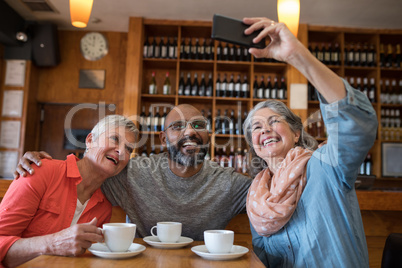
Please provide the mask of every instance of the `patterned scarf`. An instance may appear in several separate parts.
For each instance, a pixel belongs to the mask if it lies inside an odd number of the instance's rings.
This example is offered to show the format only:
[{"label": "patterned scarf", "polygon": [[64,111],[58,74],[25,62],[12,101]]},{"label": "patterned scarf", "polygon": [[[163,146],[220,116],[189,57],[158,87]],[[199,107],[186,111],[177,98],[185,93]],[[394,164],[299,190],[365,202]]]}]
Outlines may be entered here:
[{"label": "patterned scarf", "polygon": [[273,234],[280,230],[290,219],[296,208],[298,202],[304,189],[306,182],[306,165],[311,157],[313,152],[307,149],[301,147],[291,148],[275,174],[271,178],[270,170],[266,169],[257,174],[249,190],[247,198],[247,211],[249,219],[257,233],[262,236],[268,236]]}]

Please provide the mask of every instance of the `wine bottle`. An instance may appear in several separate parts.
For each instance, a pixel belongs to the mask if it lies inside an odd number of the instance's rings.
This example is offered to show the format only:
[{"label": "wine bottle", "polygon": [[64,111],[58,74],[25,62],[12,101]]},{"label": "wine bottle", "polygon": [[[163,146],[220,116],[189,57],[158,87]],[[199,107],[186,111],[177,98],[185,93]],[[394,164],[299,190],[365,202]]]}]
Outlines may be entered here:
[{"label": "wine bottle", "polygon": [[356,48],[354,54],[354,66],[361,66],[361,61],[360,57],[361,53],[360,43],[357,43]]},{"label": "wine bottle", "polygon": [[149,86],[149,94],[157,94],[157,86],[155,76],[155,72],[152,72],[152,76]]},{"label": "wine bottle", "polygon": [[167,43],[165,43],[164,38],[165,37],[161,37],[160,46],[160,58],[168,58],[168,50]]},{"label": "wine bottle", "polygon": [[161,123],[159,111],[159,106],[156,107],[156,112],[154,116],[154,121],[153,125],[154,127],[154,131],[156,132],[160,131],[161,128],[160,123]]},{"label": "wine bottle", "polygon": [[216,86],[216,97],[220,97],[221,95],[221,83],[220,74],[217,75]]},{"label": "wine bottle", "polygon": [[183,95],[184,93],[185,84],[184,81],[184,75],[182,71],[180,77],[179,81],[178,94],[179,95]]},{"label": "wine bottle", "polygon": [[215,133],[218,134],[222,132],[222,124],[221,111],[219,108],[217,111],[217,115],[215,119]]},{"label": "wine bottle", "polygon": [[204,38],[203,43],[199,48],[198,55],[199,53],[199,58],[205,60],[206,60],[206,49],[207,45],[206,42],[206,38]]},{"label": "wine bottle", "polygon": [[184,49],[184,59],[190,59],[191,57],[191,40],[190,38],[185,42]]},{"label": "wine bottle", "polygon": [[369,78],[365,77],[363,79],[363,86],[362,91],[367,97],[368,99],[369,97],[369,90],[368,83],[368,79]]},{"label": "wine bottle", "polygon": [[160,123],[160,127],[161,131],[164,131],[165,129],[165,122],[167,115],[167,109],[166,105],[163,109],[163,115],[161,116]]},{"label": "wine bottle", "polygon": [[221,125],[222,127],[221,131],[222,129],[222,134],[229,134],[229,121],[227,108],[226,110],[225,108],[224,115]]},{"label": "wine bottle", "polygon": [[155,51],[157,46],[156,41],[156,37],[153,37],[153,40],[151,44],[148,48],[148,53],[147,57],[150,58],[154,58],[155,56]]},{"label": "wine bottle", "polygon": [[180,59],[184,59],[185,57],[185,51],[184,53],[185,45],[185,40],[183,37],[182,40],[180,47]]},{"label": "wine bottle", "polygon": [[223,48],[223,60],[228,61],[229,59],[229,45],[227,42],[226,44]]},{"label": "wine bottle", "polygon": [[278,87],[279,89],[278,83],[278,79],[276,75],[274,78],[274,84],[272,89],[271,92],[270,97],[271,95],[271,99],[277,99],[278,97]]},{"label": "wine bottle", "polygon": [[287,98],[286,94],[287,92],[287,88],[286,84],[285,79],[284,77],[281,78],[281,82],[278,92],[278,99],[282,99],[282,100]]},{"label": "wine bottle", "polygon": [[401,68],[402,66],[402,60],[400,44],[397,44],[396,47],[395,55],[394,66],[396,68]]},{"label": "wine bottle", "polygon": [[257,76],[256,74],[254,79],[253,86],[253,98],[257,99],[255,98],[257,98],[258,87]]},{"label": "wine bottle", "polygon": [[189,72],[187,75],[187,78],[184,89],[184,95],[186,96],[190,96],[191,94],[191,86],[192,88],[191,79],[191,75]]},{"label": "wine bottle", "polygon": [[160,47],[161,41],[158,43],[160,44],[156,44],[156,40],[155,39],[157,38],[154,38],[155,45],[154,48],[155,46],[154,53],[154,58],[160,58],[161,56],[161,45]]},{"label": "wine bottle", "polygon": [[348,61],[347,61],[349,66],[353,66],[355,62],[354,53],[355,53],[354,49],[354,45],[352,42],[349,46],[348,57]]},{"label": "wine bottle", "polygon": [[198,96],[205,96],[206,94],[206,88],[205,75],[206,74],[202,73],[201,81],[199,87]]},{"label": "wine bottle", "polygon": [[264,88],[265,90],[264,76],[261,76],[260,83],[258,86],[257,93],[257,98],[262,99],[264,98]]},{"label": "wine bottle", "polygon": [[228,167],[230,167],[234,168],[235,166],[235,157],[234,148],[233,144],[230,148],[230,151],[228,159]]},{"label": "wine bottle", "polygon": [[236,121],[234,115],[234,111],[232,108],[229,122],[229,134],[233,135],[234,133],[235,135],[235,125]]},{"label": "wine bottle", "polygon": [[212,39],[210,39],[209,48],[210,48],[209,51],[210,49],[209,54],[209,60],[213,60],[214,58],[215,52],[215,48],[214,43]]},{"label": "wine bottle", "polygon": [[238,113],[235,125],[236,126],[235,129],[235,134],[237,135],[241,135],[242,124],[241,113],[241,106],[238,110]]},{"label": "wine bottle", "polygon": [[272,89],[271,77],[269,75],[267,78],[267,82],[266,86],[264,90],[264,97],[265,99],[269,99],[270,97],[270,92]]},{"label": "wine bottle", "polygon": [[323,45],[323,52],[324,64],[328,65],[331,64],[331,44],[327,44],[326,46],[323,42],[322,47]]},{"label": "wine bottle", "polygon": [[169,72],[166,72],[166,76],[163,87],[163,94],[166,95],[170,95],[171,93],[171,85],[169,77]]},{"label": "wine bottle", "polygon": [[177,54],[177,38],[175,38],[174,37],[173,42],[169,42],[168,49],[169,47],[168,52],[168,58],[173,59],[175,59]]},{"label": "wine bottle", "polygon": [[144,131],[146,127],[146,126],[143,125],[146,124],[146,119],[145,106],[142,106],[142,111],[140,115],[139,124],[139,129],[140,131]]},{"label": "wine bottle", "polygon": [[385,67],[385,55],[384,44],[380,44],[380,67]]},{"label": "wine bottle", "polygon": [[147,131],[151,131],[152,123],[152,117],[153,119],[152,113],[152,109],[150,105],[148,114],[146,118]]},{"label": "wine bottle", "polygon": [[200,44],[199,46],[199,42],[198,38],[196,38],[196,42],[195,43],[191,48],[191,59],[198,59],[198,51]]},{"label": "wine bottle", "polygon": [[249,98],[249,86],[248,82],[247,75],[244,75],[244,76],[241,88],[242,88],[241,91],[241,97],[245,98]]},{"label": "wine bottle", "polygon": [[375,66],[376,64],[376,53],[375,49],[374,44],[371,43],[369,46],[369,49],[367,55],[367,65],[370,66]]},{"label": "wine bottle", "polygon": [[191,95],[193,96],[197,96],[199,91],[199,86],[198,77],[197,73],[194,73],[194,78],[193,82],[191,86]]},{"label": "wine bottle", "polygon": [[148,57],[148,49],[150,45],[149,40],[148,42],[148,37],[145,37],[145,39],[143,49],[143,57],[146,58]]},{"label": "wine bottle", "polygon": [[369,153],[366,158],[365,163],[365,175],[372,175],[372,163],[371,154]]},{"label": "wine bottle", "polygon": [[220,86],[221,97],[226,97],[227,85],[227,76],[228,75],[224,74],[224,78],[221,83]]},{"label": "wine bottle", "polygon": [[376,93],[375,78],[370,78],[370,82],[369,97],[370,102],[373,103],[376,101]]},{"label": "wine bottle", "polygon": [[322,62],[324,63],[324,56],[325,48],[323,43],[321,46],[321,49],[319,49],[318,44],[316,48],[317,59]]},{"label": "wine bottle", "polygon": [[390,44],[388,44],[387,48],[387,52],[385,64],[385,67],[389,68],[393,66],[393,52],[392,45]]},{"label": "wine bottle", "polygon": [[207,115],[207,120],[208,122],[207,129],[210,134],[212,131],[212,116],[211,109],[209,109]]},{"label": "wine bottle", "polygon": [[235,171],[239,173],[243,172],[242,171],[242,155],[241,148],[237,148],[237,151],[235,157]]},{"label": "wine bottle", "polygon": [[229,83],[228,82],[227,87],[226,96],[229,97],[233,97],[234,93],[234,86],[235,82],[234,84],[233,74],[231,74],[231,77]]},{"label": "wine bottle", "polygon": [[242,84],[241,83],[240,76],[238,73],[237,78],[234,88],[234,92],[233,97],[239,98],[240,96],[241,98],[241,88]]},{"label": "wine bottle", "polygon": [[335,46],[333,50],[332,49],[331,58],[331,64],[334,65],[340,65],[340,51],[339,44],[337,43],[335,43]]},{"label": "wine bottle", "polygon": [[243,51],[242,47],[238,46],[236,48],[236,61],[243,61]]},{"label": "wine bottle", "polygon": [[217,60],[222,60],[223,56],[223,49],[222,44],[220,41],[217,47]]},{"label": "wine bottle", "polygon": [[209,60],[212,59],[211,54],[211,46],[212,40],[211,42],[210,40],[208,45],[205,38],[204,40],[204,58],[205,60]]},{"label": "wine bottle", "polygon": [[210,97],[211,95],[212,97],[213,86],[212,73],[210,73],[209,76],[207,85],[206,90],[206,91],[205,95]]},{"label": "wine bottle", "polygon": [[368,64],[367,60],[368,48],[368,44],[365,42],[363,45],[363,47],[360,53],[360,62],[361,66],[367,66]]},{"label": "wine bottle", "polygon": [[235,47],[234,45],[230,45],[229,48],[229,59],[230,61],[234,61],[236,60],[235,51]]}]

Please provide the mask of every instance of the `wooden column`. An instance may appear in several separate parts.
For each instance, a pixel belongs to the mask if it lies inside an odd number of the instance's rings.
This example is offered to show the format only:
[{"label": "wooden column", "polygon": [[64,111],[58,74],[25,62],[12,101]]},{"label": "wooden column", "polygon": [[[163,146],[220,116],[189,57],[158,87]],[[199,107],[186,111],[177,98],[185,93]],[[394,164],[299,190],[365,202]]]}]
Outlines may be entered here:
[{"label": "wooden column", "polygon": [[130,117],[138,114],[139,94],[141,89],[142,79],[142,55],[143,25],[143,18],[135,18],[131,17],[129,21],[129,27],[127,44],[126,67],[124,95],[123,115]]}]

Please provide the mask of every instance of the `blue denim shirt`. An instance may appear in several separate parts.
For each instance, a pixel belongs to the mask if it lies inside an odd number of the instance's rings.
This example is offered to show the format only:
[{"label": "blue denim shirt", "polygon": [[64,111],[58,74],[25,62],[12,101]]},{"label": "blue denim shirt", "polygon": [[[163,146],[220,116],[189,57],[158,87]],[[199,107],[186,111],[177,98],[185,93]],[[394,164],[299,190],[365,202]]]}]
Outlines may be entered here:
[{"label": "blue denim shirt", "polygon": [[278,232],[268,237],[259,236],[251,225],[253,240],[254,251],[266,266],[275,268],[280,267],[322,267],[326,268],[339,267],[348,267],[352,268],[369,267],[368,252],[362,220],[354,185],[360,165],[373,145],[376,135],[378,122],[375,112],[371,104],[363,93],[352,88],[348,83],[344,81],[347,94],[345,98],[329,105],[320,95],[320,106],[328,134],[328,140],[327,144],[316,150],[307,165],[307,183],[297,207],[289,222]]}]

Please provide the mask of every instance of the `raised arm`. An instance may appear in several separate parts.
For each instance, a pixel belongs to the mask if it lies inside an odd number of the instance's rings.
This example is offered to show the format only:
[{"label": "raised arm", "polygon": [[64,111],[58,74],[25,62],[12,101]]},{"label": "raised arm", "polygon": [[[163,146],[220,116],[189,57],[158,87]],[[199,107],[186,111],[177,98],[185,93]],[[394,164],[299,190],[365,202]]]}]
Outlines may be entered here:
[{"label": "raised arm", "polygon": [[259,42],[264,38],[269,36],[271,40],[270,44],[263,49],[252,48],[248,51],[257,58],[273,58],[279,61],[286,62],[297,69],[307,78],[329,103],[335,102],[343,99],[346,95],[345,87],[340,77],[314,57],[310,52],[290,31],[284,23],[278,23],[266,18],[244,18],[243,22],[251,26],[245,30],[245,34],[250,34],[256,30],[263,29],[260,33],[254,40],[255,44]]}]

